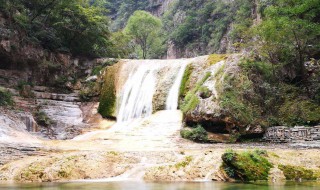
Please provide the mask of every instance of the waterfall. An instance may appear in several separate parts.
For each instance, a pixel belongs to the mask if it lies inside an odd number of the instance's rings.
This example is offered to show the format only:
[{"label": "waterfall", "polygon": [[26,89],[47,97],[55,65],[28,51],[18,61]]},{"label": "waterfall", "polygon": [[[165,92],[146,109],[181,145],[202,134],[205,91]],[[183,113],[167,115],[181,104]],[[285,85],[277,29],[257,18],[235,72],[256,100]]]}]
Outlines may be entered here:
[{"label": "waterfall", "polygon": [[182,64],[184,65],[181,65],[175,80],[174,83],[171,88],[169,92],[168,99],[167,97],[166,104],[166,110],[175,110],[179,107],[178,106],[179,93],[182,80],[187,64]]},{"label": "waterfall", "polygon": [[151,115],[152,113],[152,103],[153,95],[155,91],[156,81],[154,74],[155,67],[149,67],[142,65],[137,70],[130,74],[124,87],[120,103],[121,102],[119,111],[117,121],[121,123],[122,122],[131,120],[135,118],[139,118]]},{"label": "waterfall", "polygon": [[137,118],[143,118],[149,116],[153,113],[153,109],[157,109],[176,110],[178,106],[178,99],[181,82],[187,65],[191,62],[191,59],[183,59],[179,60],[128,60],[122,68],[120,76],[122,76],[126,79],[120,83],[121,90],[119,91],[117,107],[117,122],[120,123],[131,121]]}]

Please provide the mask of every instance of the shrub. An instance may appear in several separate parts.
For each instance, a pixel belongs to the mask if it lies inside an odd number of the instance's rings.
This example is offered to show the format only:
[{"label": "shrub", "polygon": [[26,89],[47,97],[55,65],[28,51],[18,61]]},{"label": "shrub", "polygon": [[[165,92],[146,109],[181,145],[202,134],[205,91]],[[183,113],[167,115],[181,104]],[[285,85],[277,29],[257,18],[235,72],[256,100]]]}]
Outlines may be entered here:
[{"label": "shrub", "polygon": [[6,90],[0,88],[0,106],[12,106],[14,103],[12,96],[12,93],[10,91]]},{"label": "shrub", "polygon": [[190,130],[186,129],[182,129],[180,132],[180,133],[183,138],[191,140],[197,142],[207,142],[208,140],[208,136],[207,132],[202,126],[198,125],[197,127]]},{"label": "shrub", "polygon": [[39,125],[46,127],[49,127],[52,123],[53,125],[53,122],[44,111],[37,111],[35,114],[35,119]]}]

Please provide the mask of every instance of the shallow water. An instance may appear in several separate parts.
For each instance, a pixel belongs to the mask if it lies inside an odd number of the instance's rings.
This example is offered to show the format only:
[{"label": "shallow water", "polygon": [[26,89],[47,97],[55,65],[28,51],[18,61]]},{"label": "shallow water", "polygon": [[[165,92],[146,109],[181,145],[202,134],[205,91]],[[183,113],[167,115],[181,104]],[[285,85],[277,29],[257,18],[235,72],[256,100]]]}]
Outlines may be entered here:
[{"label": "shallow water", "polygon": [[320,182],[309,182],[299,183],[289,182],[285,184],[269,184],[265,183],[257,184],[230,183],[210,182],[179,183],[155,183],[133,182],[110,182],[106,183],[52,183],[30,184],[0,184],[0,189],[16,190],[20,189],[24,190],[132,190],[195,190],[201,189],[208,190],[270,190],[306,190],[304,189],[319,190],[320,188]]}]

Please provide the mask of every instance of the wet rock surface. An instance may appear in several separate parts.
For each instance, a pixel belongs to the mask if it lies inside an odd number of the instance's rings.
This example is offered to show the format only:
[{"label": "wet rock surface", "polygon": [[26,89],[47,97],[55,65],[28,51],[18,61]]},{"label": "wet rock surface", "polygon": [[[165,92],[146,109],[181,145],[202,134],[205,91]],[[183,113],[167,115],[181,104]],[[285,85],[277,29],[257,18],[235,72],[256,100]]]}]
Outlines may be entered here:
[{"label": "wet rock surface", "polygon": [[39,144],[26,144],[4,143],[0,143],[0,153],[1,157],[0,162],[0,167],[10,162],[21,159],[26,157],[33,156],[42,156],[46,155],[45,151],[43,150],[41,150],[41,145]]}]

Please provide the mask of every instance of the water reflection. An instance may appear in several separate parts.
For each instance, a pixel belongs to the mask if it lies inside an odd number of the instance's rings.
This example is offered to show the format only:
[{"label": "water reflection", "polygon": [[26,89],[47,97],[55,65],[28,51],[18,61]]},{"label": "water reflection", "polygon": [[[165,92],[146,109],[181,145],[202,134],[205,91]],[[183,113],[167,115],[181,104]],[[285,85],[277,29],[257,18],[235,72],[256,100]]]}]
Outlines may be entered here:
[{"label": "water reflection", "polygon": [[153,183],[131,182],[110,182],[108,183],[62,183],[22,184],[4,184],[0,185],[0,189],[17,190],[81,190],[143,190],[196,190],[200,189],[209,190],[269,190],[303,190],[301,189],[320,190],[320,182],[309,182],[299,183],[289,182],[285,184],[274,184],[260,183],[253,184],[231,183],[208,182],[190,183]]}]

